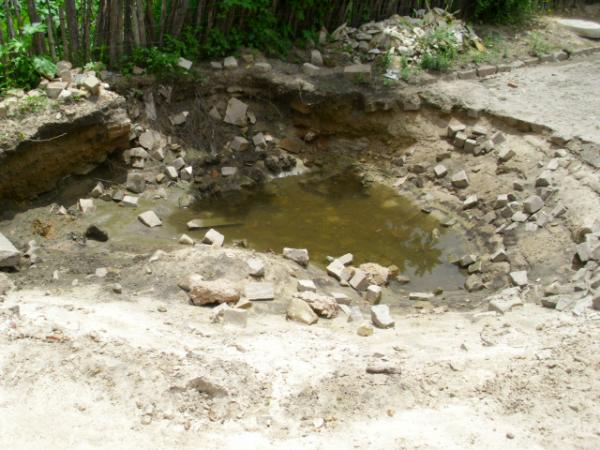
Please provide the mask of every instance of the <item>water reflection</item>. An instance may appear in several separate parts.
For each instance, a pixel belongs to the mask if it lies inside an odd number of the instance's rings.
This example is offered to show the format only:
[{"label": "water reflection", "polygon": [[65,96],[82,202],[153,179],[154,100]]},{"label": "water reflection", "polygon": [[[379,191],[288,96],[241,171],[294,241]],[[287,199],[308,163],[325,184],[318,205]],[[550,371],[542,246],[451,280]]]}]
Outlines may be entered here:
[{"label": "water reflection", "polygon": [[392,189],[377,184],[365,189],[359,179],[351,170],[329,177],[311,175],[281,179],[255,190],[231,193],[219,198],[204,201],[196,205],[193,211],[172,215],[169,221],[181,222],[191,217],[216,219],[220,223],[234,225],[227,228],[227,237],[233,239],[247,239],[251,247],[261,251],[274,250],[279,252],[283,246],[305,247],[309,249],[313,262],[324,262],[327,255],[340,255],[347,252],[353,252],[358,263],[370,261],[385,265],[396,264],[401,272],[421,276],[432,273],[435,268],[444,262],[444,249],[452,248],[456,244],[457,236],[440,227],[435,218],[423,213],[412,203],[396,194]]}]

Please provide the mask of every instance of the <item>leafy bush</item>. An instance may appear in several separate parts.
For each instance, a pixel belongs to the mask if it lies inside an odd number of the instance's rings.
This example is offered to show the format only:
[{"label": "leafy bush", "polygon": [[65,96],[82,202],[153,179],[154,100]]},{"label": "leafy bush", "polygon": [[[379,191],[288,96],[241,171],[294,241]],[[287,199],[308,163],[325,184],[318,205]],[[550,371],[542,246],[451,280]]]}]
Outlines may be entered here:
[{"label": "leafy bush", "polygon": [[441,72],[448,71],[458,56],[458,49],[459,45],[455,35],[451,29],[439,27],[435,29],[423,37],[422,46],[424,49],[421,59],[421,67],[426,70],[432,70]]},{"label": "leafy bush", "polygon": [[538,0],[476,0],[474,5],[473,18],[477,21],[501,24],[518,24],[528,20],[538,9],[540,5]]},{"label": "leafy bush", "polygon": [[45,26],[38,23],[31,25],[27,24],[23,28],[22,36],[11,40],[0,47],[0,90],[18,86],[29,89],[34,87],[39,83],[41,75],[51,79],[56,73],[56,67],[52,61],[43,56],[31,56],[29,53],[33,34],[45,31]]}]

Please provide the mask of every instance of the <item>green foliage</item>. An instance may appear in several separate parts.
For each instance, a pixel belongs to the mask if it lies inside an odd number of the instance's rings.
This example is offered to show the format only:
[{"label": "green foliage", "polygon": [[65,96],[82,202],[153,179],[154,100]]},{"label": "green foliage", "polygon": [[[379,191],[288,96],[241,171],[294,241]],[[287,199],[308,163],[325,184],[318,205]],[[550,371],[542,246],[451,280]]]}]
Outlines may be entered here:
[{"label": "green foliage", "polygon": [[11,115],[11,118],[17,118],[25,116],[34,113],[42,111],[46,109],[50,106],[50,100],[44,95],[33,95],[31,96],[27,96],[19,100]]},{"label": "green foliage", "polygon": [[167,75],[175,71],[179,56],[177,54],[166,52],[156,47],[149,48],[138,48],[134,49],[131,55],[123,65],[122,69],[125,74],[131,74],[134,66],[138,66],[144,68],[150,73],[161,75]]},{"label": "green foliage", "polygon": [[529,42],[531,50],[530,51],[533,55],[538,57],[549,54],[551,52],[552,48],[551,44],[538,32],[532,32],[529,38]]},{"label": "green foliage", "polygon": [[500,24],[520,24],[530,19],[536,11],[540,8],[540,4],[539,0],[475,0],[473,17],[476,21]]},{"label": "green foliage", "polygon": [[46,56],[30,56],[29,51],[34,34],[45,30],[45,26],[41,24],[38,23],[34,24],[28,24],[23,27],[22,36],[11,40],[0,47],[0,91],[12,87],[23,87],[29,89],[35,87],[39,82],[41,76],[52,78],[56,73],[56,66]]},{"label": "green foliage", "polygon": [[439,27],[427,34],[422,39],[422,45],[426,50],[422,53],[421,67],[426,70],[430,70],[442,72],[448,71],[458,56],[458,52],[459,44],[452,30],[447,28]]}]

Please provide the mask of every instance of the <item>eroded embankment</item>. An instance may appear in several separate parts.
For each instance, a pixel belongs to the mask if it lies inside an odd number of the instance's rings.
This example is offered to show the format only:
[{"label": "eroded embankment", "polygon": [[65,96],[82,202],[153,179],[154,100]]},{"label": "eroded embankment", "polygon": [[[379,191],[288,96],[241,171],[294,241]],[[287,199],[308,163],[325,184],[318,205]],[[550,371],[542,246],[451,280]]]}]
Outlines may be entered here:
[{"label": "eroded embankment", "polygon": [[61,105],[56,104],[37,115],[28,117],[21,123],[19,119],[7,120],[2,126],[3,135],[2,150],[0,154],[0,202],[7,204],[28,199],[52,190],[60,180],[74,173],[87,173],[106,160],[113,151],[127,149],[129,144],[130,121],[125,112],[123,98],[113,93],[107,92],[93,102],[84,101]]}]

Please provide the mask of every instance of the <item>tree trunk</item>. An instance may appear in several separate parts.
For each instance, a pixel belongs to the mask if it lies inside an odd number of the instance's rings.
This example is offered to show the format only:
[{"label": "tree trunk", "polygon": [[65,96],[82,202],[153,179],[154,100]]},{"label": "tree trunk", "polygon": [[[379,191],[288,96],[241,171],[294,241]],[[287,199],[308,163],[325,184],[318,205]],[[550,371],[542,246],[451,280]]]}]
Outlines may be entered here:
[{"label": "tree trunk", "polygon": [[108,11],[107,0],[100,0],[99,6],[96,18],[95,27],[95,32],[93,44],[94,50],[100,50],[100,55],[96,52],[93,53],[93,57],[95,58],[99,55],[101,60],[101,55],[106,44],[107,28],[107,17]]},{"label": "tree trunk", "polygon": [[92,12],[92,0],[85,0],[83,6],[82,36],[83,54],[84,61],[87,62],[90,60],[91,31],[90,28]]},{"label": "tree trunk", "polygon": [[50,49],[50,53],[53,61],[57,60],[56,48],[56,44],[54,36],[54,27],[52,15],[50,8],[49,0],[47,0],[48,14],[46,18],[47,31],[48,39],[48,44]]},{"label": "tree trunk", "polygon": [[11,9],[10,5],[9,0],[5,0],[4,5],[6,19],[7,23],[7,26],[8,40],[14,39],[15,37],[15,32],[13,22]]},{"label": "tree trunk", "polygon": [[173,16],[173,21],[171,30],[171,34],[176,37],[180,37],[184,25],[188,7],[189,5],[189,0],[180,0],[178,6],[175,10]]},{"label": "tree trunk", "polygon": [[137,15],[137,23],[139,39],[139,44],[142,48],[147,46],[146,28],[145,23],[145,7],[144,0],[136,0],[134,15]]},{"label": "tree trunk", "polygon": [[66,16],[65,11],[62,6],[59,10],[59,17],[61,33],[62,43],[63,41],[63,52],[62,59],[71,61],[71,56],[69,42],[67,35]]},{"label": "tree trunk", "polygon": [[18,0],[12,0],[12,7],[15,13],[14,14],[17,23],[17,27],[16,31],[18,35],[22,38],[23,23],[21,15],[21,8],[19,3]]},{"label": "tree trunk", "polygon": [[122,52],[124,35],[123,37],[123,5],[122,0],[112,0],[110,4],[109,39],[109,62],[112,67],[116,67],[119,63]]},{"label": "tree trunk", "polygon": [[163,43],[165,31],[167,16],[167,0],[162,0],[161,4],[160,21],[159,25],[160,29],[159,40],[159,45],[162,45]]},{"label": "tree trunk", "polygon": [[80,57],[80,53],[79,36],[77,24],[77,12],[75,4],[75,0],[66,0],[64,1],[69,34],[69,45],[72,61],[76,65],[79,61]]},{"label": "tree trunk", "polygon": [[[44,52],[44,33],[40,32],[34,34],[32,38],[32,44],[33,50],[36,55],[42,55]],[[42,23],[41,19],[37,11],[36,6],[34,0],[28,0],[27,3],[29,19],[31,24],[38,23]]]},{"label": "tree trunk", "polygon": [[146,9],[145,13],[146,17],[146,45],[155,45],[157,36],[154,17],[152,9],[152,0],[146,0]]}]

